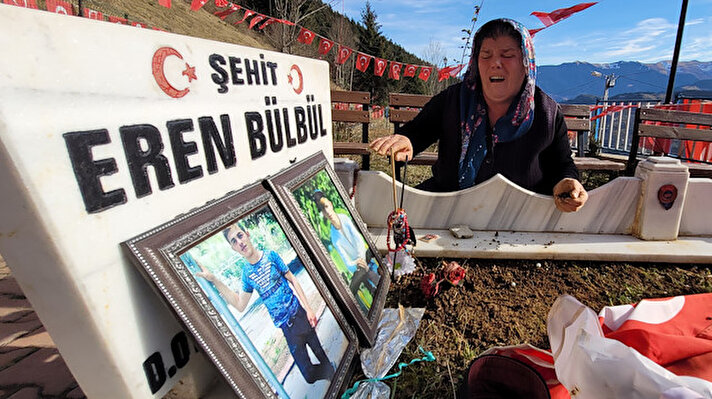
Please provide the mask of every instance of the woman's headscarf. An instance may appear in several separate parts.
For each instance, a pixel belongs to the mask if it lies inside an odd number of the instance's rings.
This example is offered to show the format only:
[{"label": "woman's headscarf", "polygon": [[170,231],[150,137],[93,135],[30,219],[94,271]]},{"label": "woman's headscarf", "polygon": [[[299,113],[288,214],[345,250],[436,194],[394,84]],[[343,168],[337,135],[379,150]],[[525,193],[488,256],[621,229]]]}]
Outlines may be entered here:
[{"label": "woman's headscarf", "polygon": [[478,69],[478,59],[481,43],[477,38],[485,27],[491,24],[498,23],[510,24],[522,37],[521,47],[524,66],[527,73],[523,90],[520,94],[519,99],[515,98],[507,113],[496,122],[494,134],[492,138],[493,143],[513,141],[527,132],[531,125],[534,113],[534,97],[536,70],[533,44],[530,34],[522,24],[510,19],[499,19],[488,22],[475,33],[475,44],[463,82],[460,92],[460,120],[462,144],[459,167],[459,188],[463,189],[474,185],[477,174],[487,152],[486,134],[487,118],[487,107],[483,96]]}]

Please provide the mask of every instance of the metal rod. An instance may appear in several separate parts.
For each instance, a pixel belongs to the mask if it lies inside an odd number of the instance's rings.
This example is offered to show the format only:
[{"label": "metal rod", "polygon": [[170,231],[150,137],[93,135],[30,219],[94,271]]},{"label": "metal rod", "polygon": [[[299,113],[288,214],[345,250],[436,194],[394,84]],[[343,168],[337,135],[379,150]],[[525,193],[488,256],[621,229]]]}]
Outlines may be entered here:
[{"label": "metal rod", "polygon": [[677,66],[678,62],[686,15],[688,0],[683,0],[682,5],[678,27],[677,36],[671,65],[670,72],[667,89],[664,103],[671,103],[671,99],[673,90]]},{"label": "metal rod", "polygon": [[392,175],[393,199],[394,211],[397,211],[397,205],[396,184],[395,163],[394,156],[394,152],[392,147],[390,151],[391,152],[390,156],[391,166]]}]

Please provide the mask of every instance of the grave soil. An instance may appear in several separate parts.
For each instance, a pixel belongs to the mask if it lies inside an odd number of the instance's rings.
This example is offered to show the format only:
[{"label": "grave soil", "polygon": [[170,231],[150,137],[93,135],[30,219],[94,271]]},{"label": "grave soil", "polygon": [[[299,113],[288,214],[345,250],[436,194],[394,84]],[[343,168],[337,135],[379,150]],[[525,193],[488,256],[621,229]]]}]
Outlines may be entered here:
[{"label": "grave soil", "polygon": [[[712,274],[710,265],[704,265],[562,261],[448,259],[418,258],[419,270],[392,283],[385,307],[425,307],[424,316],[414,338],[406,347],[398,362],[408,362],[412,359],[422,357],[417,347],[433,352],[437,361],[417,363],[405,369],[402,375],[389,381],[393,398],[451,398],[460,385],[467,367],[474,358],[490,347],[529,343],[544,350],[550,347],[546,331],[546,317],[551,306],[557,297],[564,294],[572,295],[597,313],[604,306],[634,303],[642,299],[712,292]],[[441,283],[441,292],[432,298],[425,298],[419,287],[423,274],[436,270],[443,261],[455,260],[466,268],[466,276],[459,286]],[[364,377],[359,368],[351,383]]]}]

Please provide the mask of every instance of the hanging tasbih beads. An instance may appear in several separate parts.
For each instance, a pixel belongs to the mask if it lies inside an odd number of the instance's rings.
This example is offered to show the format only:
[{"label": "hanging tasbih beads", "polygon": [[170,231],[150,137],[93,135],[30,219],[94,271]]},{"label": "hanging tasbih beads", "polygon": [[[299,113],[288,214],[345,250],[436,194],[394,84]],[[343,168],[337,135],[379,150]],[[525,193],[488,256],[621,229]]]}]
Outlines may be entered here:
[{"label": "hanging tasbih beads", "polygon": [[[411,237],[410,228],[409,228],[407,216],[403,208],[399,208],[389,214],[387,221],[388,226],[387,239],[387,247],[389,252],[397,252],[405,248],[406,244],[413,244]],[[393,233],[393,238],[396,248],[391,248],[390,238]]]}]

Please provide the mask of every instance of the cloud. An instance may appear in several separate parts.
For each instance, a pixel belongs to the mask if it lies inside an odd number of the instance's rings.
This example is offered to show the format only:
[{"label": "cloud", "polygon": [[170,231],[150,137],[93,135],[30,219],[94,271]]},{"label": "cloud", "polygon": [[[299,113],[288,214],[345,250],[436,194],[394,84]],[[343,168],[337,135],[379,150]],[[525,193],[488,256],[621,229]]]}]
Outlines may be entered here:
[{"label": "cloud", "polygon": [[661,54],[669,54],[668,45],[669,40],[662,40],[670,37],[674,37],[677,26],[662,18],[649,18],[641,21],[632,29],[620,33],[610,41],[609,49],[599,52],[600,56],[606,59],[638,59],[647,52],[651,52]]}]

